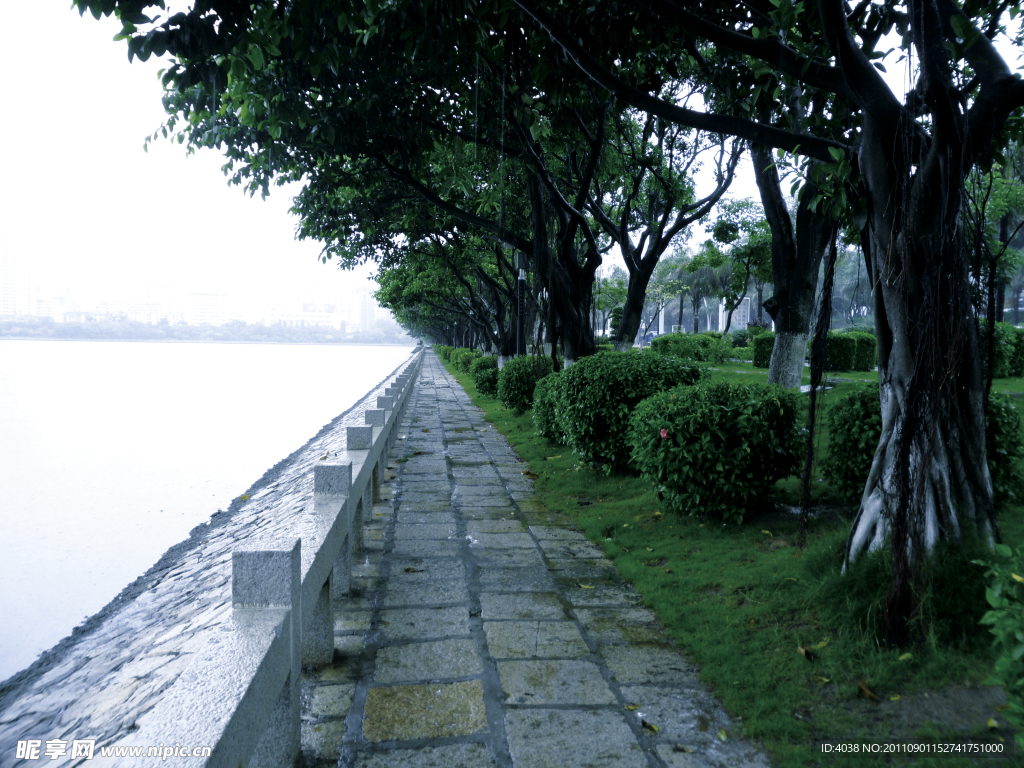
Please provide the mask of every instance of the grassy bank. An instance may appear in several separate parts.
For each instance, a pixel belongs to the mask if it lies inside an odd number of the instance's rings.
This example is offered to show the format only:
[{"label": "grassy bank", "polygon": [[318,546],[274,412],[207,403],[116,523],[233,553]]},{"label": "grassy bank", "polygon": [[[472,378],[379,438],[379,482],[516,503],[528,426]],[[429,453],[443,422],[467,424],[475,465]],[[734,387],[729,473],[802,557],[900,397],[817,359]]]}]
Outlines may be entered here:
[{"label": "grassy bank", "polygon": [[[992,669],[989,637],[970,626],[985,605],[979,579],[964,578],[962,560],[938,560],[931,577],[934,590],[941,591],[944,610],[930,618],[934,630],[929,639],[911,650],[886,649],[876,642],[873,624],[880,619],[880,586],[885,580],[885,558],[867,562],[848,577],[838,574],[851,510],[833,510],[815,518],[805,549],[795,546],[797,518],[780,506],[797,504],[797,479],[779,482],[763,513],[737,527],[662,513],[654,488],[640,477],[603,475],[578,466],[571,451],[536,435],[529,412],[518,417],[494,399],[478,393],[467,375],[449,369],[531,468],[538,497],[549,510],[565,515],[598,544],[664,623],[670,635],[700,664],[703,678],[734,716],[741,716],[747,735],[763,742],[779,766],[872,765],[875,759],[822,757],[820,743],[926,739],[996,741],[1012,748],[1012,732],[996,707],[998,691],[979,686]],[[1024,540],[1023,509],[1013,508],[1000,518],[1005,543],[1015,546]],[[764,382],[764,373],[741,363],[714,366],[715,378]],[[814,499],[831,505],[843,501],[815,472]],[[901,759],[903,765],[975,765],[972,759]],[[816,452],[822,454],[829,442],[825,430],[817,437]],[[827,399],[852,383],[839,382]]]}]

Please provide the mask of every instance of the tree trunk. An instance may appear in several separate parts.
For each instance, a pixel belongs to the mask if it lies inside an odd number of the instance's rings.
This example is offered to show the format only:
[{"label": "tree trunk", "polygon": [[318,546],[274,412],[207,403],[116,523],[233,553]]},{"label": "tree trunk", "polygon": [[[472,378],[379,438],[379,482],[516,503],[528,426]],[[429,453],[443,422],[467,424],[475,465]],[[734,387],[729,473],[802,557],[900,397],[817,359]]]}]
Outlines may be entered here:
[{"label": "tree trunk", "polygon": [[836,233],[835,223],[830,215],[810,210],[809,204],[818,191],[812,183],[806,186],[799,201],[795,231],[787,208],[770,149],[760,145],[751,145],[751,152],[757,183],[766,217],[772,233],[772,259],[774,295],[763,304],[775,324],[775,341],[769,365],[768,382],[787,388],[799,387],[802,378],[805,355],[821,258]]},{"label": "tree trunk", "polygon": [[643,260],[639,261],[639,268],[630,269],[626,300],[624,304],[622,317],[613,343],[616,351],[625,351],[632,348],[643,323],[643,312],[647,289],[654,269],[657,264],[656,260]]},{"label": "tree trunk", "polygon": [[594,278],[601,261],[599,254],[587,253],[584,264],[580,264],[576,252],[576,244],[568,232],[560,232],[554,250],[549,243],[547,219],[542,184],[535,174],[527,178],[531,204],[531,221],[533,232],[534,262],[548,292],[550,304],[558,320],[559,333],[563,343],[565,366],[567,367],[580,357],[596,353],[596,348],[589,310],[592,300]]},{"label": "tree trunk", "polygon": [[990,544],[999,536],[993,509],[992,484],[985,456],[984,386],[978,328],[971,306],[969,269],[960,216],[965,174],[957,147],[932,146],[915,168],[908,151],[902,150],[866,119],[859,159],[868,193],[868,224],[864,245],[870,259],[879,349],[882,432],[847,545],[846,564],[851,563],[863,549],[876,550],[889,539],[896,577],[884,609],[890,642],[907,641],[907,620],[914,607],[918,558],[934,549],[940,539],[960,541],[964,525],[974,527]]}]

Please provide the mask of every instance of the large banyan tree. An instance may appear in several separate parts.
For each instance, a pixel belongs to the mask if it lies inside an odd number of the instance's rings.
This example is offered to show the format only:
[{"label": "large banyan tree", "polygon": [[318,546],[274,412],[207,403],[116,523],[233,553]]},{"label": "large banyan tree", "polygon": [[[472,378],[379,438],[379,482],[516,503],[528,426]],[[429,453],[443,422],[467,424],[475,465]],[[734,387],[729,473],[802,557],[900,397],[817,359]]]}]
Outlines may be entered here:
[{"label": "large banyan tree", "polygon": [[[588,74],[621,99],[685,125],[736,135],[815,160],[818,201],[858,224],[874,292],[883,431],[848,542],[847,565],[865,550],[890,545],[896,576],[886,602],[886,625],[891,639],[902,642],[913,606],[913,574],[920,557],[934,550],[940,540],[960,541],[969,527],[991,542],[998,536],[991,480],[985,457],[985,393],[977,317],[973,308],[961,213],[966,179],[973,168],[988,166],[1018,126],[1024,83],[1009,67],[993,43],[1009,4],[975,3],[962,7],[953,0],[916,0],[876,3],[865,0],[852,7],[842,0],[820,0],[816,3],[757,2],[725,8],[719,3],[677,5],[667,0],[653,2],[654,14],[677,29],[680,48],[705,43],[735,54],[729,65],[750,68],[751,80],[772,83],[782,104],[796,91],[799,103],[831,98],[849,110],[852,128],[847,142],[837,142],[831,129],[804,133],[736,115],[695,112],[660,101],[620,80],[597,52],[585,49],[552,9],[528,0],[517,0]],[[896,96],[879,73],[879,42],[898,34],[910,87],[903,99]],[[861,190],[860,200],[850,198],[850,190]]]}]

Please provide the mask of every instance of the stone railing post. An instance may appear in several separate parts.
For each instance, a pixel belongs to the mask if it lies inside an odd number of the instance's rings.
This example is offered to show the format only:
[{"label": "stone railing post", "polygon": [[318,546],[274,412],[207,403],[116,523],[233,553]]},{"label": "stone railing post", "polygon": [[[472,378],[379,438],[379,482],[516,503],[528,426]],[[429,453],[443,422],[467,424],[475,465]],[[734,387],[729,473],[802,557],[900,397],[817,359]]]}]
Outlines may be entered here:
[{"label": "stone railing post", "polygon": [[[236,615],[255,609],[289,609],[289,619],[286,623],[290,649],[288,656],[289,667],[284,685],[278,694],[268,721],[264,723],[251,722],[241,726],[251,729],[250,739],[256,740],[256,747],[247,763],[248,768],[273,768],[294,763],[300,751],[300,714],[299,701],[301,664],[299,651],[301,627],[300,582],[301,560],[301,541],[295,538],[286,549],[277,542],[255,542],[232,553],[232,605]],[[233,735],[232,742],[240,735]]]}]

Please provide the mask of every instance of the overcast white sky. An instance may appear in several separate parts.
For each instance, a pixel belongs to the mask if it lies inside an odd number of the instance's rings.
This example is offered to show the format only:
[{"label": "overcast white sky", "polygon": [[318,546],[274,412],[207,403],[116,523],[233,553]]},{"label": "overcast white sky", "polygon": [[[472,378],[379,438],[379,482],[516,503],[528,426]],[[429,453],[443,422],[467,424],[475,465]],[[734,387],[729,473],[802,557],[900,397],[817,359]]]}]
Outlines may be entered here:
[{"label": "overcast white sky", "polygon": [[368,269],[354,275],[318,262],[319,244],[294,241],[295,219],[287,213],[293,192],[274,187],[267,201],[249,197],[237,187],[229,187],[220,169],[223,157],[209,149],[189,158],[178,144],[159,140],[143,152],[144,139],[163,122],[157,61],[128,63],[125,43],[111,41],[119,26],[115,20],[80,17],[67,0],[43,0],[31,3],[4,3],[4,41],[0,48],[0,100],[5,118],[0,121],[0,144],[4,149],[4,182],[0,187],[0,245],[31,259],[35,281],[46,287],[67,285],[94,300],[134,301],[170,293],[243,291],[259,302],[318,295],[334,299],[351,282],[364,289]]},{"label": "overcast white sky", "polygon": [[[119,26],[113,19],[82,18],[58,0],[31,3],[7,3],[4,8],[5,40],[0,49],[0,103],[4,103],[4,120],[0,121],[0,145],[5,149],[5,183],[0,186],[0,245],[31,259],[36,282],[48,288],[73,287],[84,299],[129,301],[187,292],[243,292],[259,303],[304,297],[334,297],[351,285],[363,288],[368,270],[348,274],[318,262],[319,244],[294,241],[295,219],[287,213],[294,191],[275,187],[267,201],[249,197],[236,187],[229,187],[220,169],[224,159],[210,149],[188,158],[180,145],[158,140],[144,153],[143,140],[163,122],[157,61],[128,63],[125,44],[111,41]],[[731,196],[757,196],[747,160]],[[890,65],[888,77],[900,97],[905,92],[906,64]],[[1000,45],[1014,67],[1019,52]]]}]

